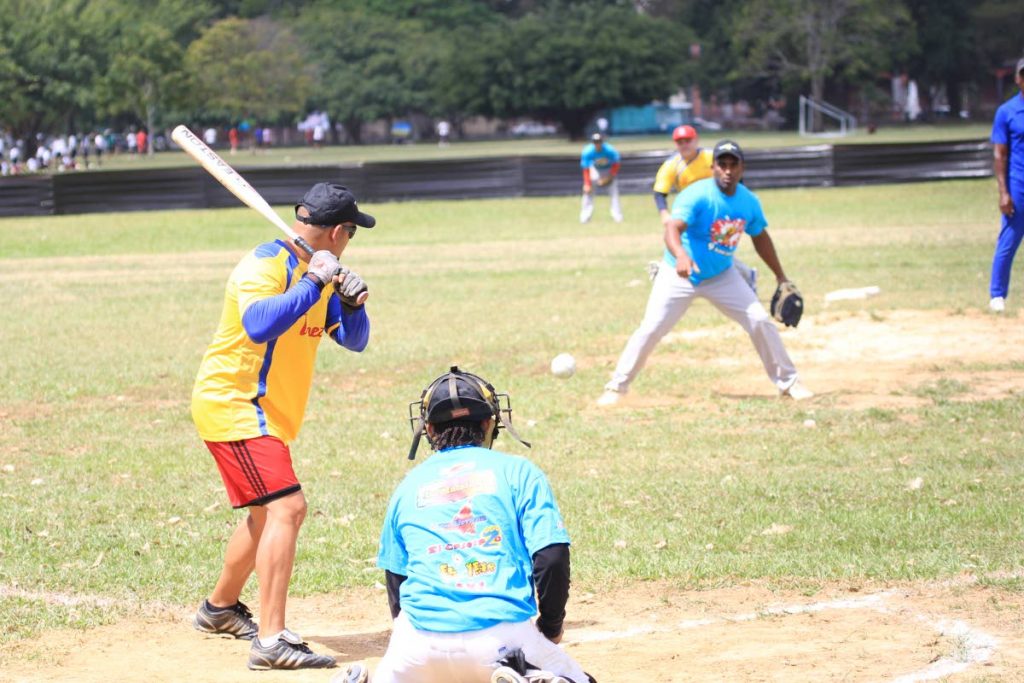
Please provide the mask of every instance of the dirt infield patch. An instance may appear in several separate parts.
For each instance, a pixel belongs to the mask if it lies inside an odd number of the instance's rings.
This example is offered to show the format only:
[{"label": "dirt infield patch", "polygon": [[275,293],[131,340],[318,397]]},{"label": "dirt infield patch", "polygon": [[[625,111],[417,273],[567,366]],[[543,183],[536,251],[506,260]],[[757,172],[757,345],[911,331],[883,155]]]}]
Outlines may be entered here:
[{"label": "dirt infield patch", "polygon": [[[810,596],[792,592],[777,592],[757,583],[710,591],[682,591],[662,583],[642,584],[598,596],[572,595],[564,646],[601,683],[708,681],[827,681],[1024,680],[1024,595],[982,586],[967,577],[956,581],[882,586],[831,586]],[[127,620],[87,632],[61,631],[13,647],[0,678],[9,681],[152,681],[237,682],[247,681],[299,683],[330,680],[332,671],[252,672],[245,668],[248,643],[198,634],[190,626],[191,609],[177,608],[147,618]],[[362,589],[290,602],[290,620],[318,650],[333,653],[343,662],[362,660],[374,666],[386,648],[390,623],[382,590]]]},{"label": "dirt infield patch", "polygon": [[[806,318],[797,329],[783,330],[782,337],[801,374],[802,381],[818,395],[814,401],[846,409],[910,409],[932,403],[936,392],[929,389],[932,384],[953,400],[972,401],[1004,398],[1024,391],[1024,370],[1006,369],[1008,365],[1024,363],[1024,319],[1020,315],[1003,317],[977,312],[896,310],[877,312],[853,311],[827,312]],[[713,392],[720,397],[737,399],[775,396],[744,331],[732,324],[710,328],[680,329],[668,334],[650,359],[650,366],[686,363],[729,367],[728,376],[717,381]],[[626,406],[686,401],[686,396],[646,396],[629,396]]]}]

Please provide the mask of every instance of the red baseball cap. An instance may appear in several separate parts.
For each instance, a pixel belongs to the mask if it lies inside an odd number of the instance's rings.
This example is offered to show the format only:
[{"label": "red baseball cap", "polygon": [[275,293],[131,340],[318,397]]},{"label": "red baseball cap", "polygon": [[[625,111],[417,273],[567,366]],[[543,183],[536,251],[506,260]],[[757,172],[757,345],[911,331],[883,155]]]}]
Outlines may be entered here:
[{"label": "red baseball cap", "polygon": [[672,137],[674,141],[684,139],[692,139],[697,137],[697,131],[692,126],[686,125],[680,125],[673,130]]}]

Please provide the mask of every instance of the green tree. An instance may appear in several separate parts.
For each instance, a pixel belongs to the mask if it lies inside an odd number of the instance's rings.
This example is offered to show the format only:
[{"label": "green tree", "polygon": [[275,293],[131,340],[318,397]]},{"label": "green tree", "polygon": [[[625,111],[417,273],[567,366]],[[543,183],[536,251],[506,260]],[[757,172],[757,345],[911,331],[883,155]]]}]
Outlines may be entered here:
[{"label": "green tree", "polygon": [[127,113],[143,123],[150,132],[148,153],[152,153],[154,132],[162,109],[166,104],[180,99],[186,77],[183,68],[185,49],[212,15],[212,6],[198,0],[150,0],[146,3],[127,0],[93,0],[93,8],[103,12],[105,31],[104,39],[107,61],[105,72],[97,78],[96,91],[101,111],[113,115]]},{"label": "green tree", "polygon": [[909,73],[916,77],[925,93],[933,86],[945,86],[948,100],[954,113],[960,109],[962,85],[975,80],[982,72],[979,58],[981,53],[976,46],[976,32],[970,8],[975,4],[969,0],[905,0],[917,30],[917,51],[909,62]]},{"label": "green tree", "polygon": [[669,95],[687,78],[688,46],[695,39],[692,31],[679,24],[649,17],[622,3],[553,3],[543,10],[478,33],[474,41],[453,50],[443,68],[447,82],[463,84],[457,95],[468,112],[499,117],[528,116],[560,122],[572,140],[582,137],[587,123],[597,112],[610,107],[644,104]]},{"label": "green tree", "polygon": [[94,101],[93,83],[100,60],[99,28],[86,0],[0,0],[0,93],[0,127],[9,128],[14,136],[25,141],[29,153],[34,153],[36,133],[55,131],[72,132],[76,124],[76,118],[91,111]]},{"label": "green tree", "polygon": [[[316,91],[310,101],[312,107],[326,111],[335,119],[341,121],[353,142],[360,143],[362,123],[382,118],[390,119],[428,110],[431,106],[429,80],[435,70],[439,52],[437,36],[430,36],[419,21],[394,18],[361,10],[345,10],[323,2],[306,10],[298,19],[295,30],[307,40],[311,53],[315,55],[318,69]],[[322,30],[326,26],[344,26],[344,39],[339,39],[336,32]]]},{"label": "green tree", "polygon": [[190,84],[188,94],[198,116],[204,114],[237,120],[252,116],[264,121],[279,122],[300,114],[312,89],[312,71],[305,52],[297,47],[300,43],[289,28],[269,18],[243,19],[231,17],[216,22],[188,47],[184,58]]},{"label": "green tree", "polygon": [[905,5],[891,0],[753,0],[744,4],[734,18],[733,47],[744,56],[740,63],[745,72],[732,74],[738,78],[752,71],[762,75],[777,77],[790,84],[809,85],[812,99],[823,101],[829,79],[851,82],[873,78],[878,71],[890,66],[889,61],[899,50],[913,47],[913,30]]},{"label": "green tree", "polygon": [[[972,37],[977,50],[980,64],[984,69],[975,76],[979,79],[990,78],[992,69],[1006,66],[1013,67],[1016,61],[1024,55],[1024,34],[1021,29],[1024,24],[1024,5],[1018,0],[985,0],[972,4],[971,17],[975,31]],[[1011,89],[1005,93],[1012,92],[1012,74],[1007,82]]]}]

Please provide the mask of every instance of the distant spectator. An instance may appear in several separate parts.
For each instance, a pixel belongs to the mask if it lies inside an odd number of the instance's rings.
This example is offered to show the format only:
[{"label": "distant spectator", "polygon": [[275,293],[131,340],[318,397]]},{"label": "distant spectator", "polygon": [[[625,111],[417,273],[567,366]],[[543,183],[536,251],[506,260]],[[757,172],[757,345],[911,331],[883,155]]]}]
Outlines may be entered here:
[{"label": "distant spectator", "polygon": [[126,134],[124,139],[127,150],[130,154],[135,154],[137,150],[137,137],[135,131],[131,130]]},{"label": "distant spectator", "polygon": [[438,145],[442,147],[449,145],[449,137],[451,129],[450,123],[446,120],[442,120],[437,123]]},{"label": "distant spectator", "polygon": [[258,126],[254,128],[254,149],[263,147],[263,129]]},{"label": "distant spectator", "polygon": [[149,151],[147,144],[148,144],[148,136],[146,131],[144,128],[140,128],[136,135],[136,143],[139,154],[147,154]]},{"label": "distant spectator", "polygon": [[312,138],[313,144],[315,148],[321,148],[324,144],[327,128],[319,122],[314,125]]},{"label": "distant spectator", "polygon": [[26,163],[26,167],[28,172],[33,173],[40,171],[40,163],[36,157],[30,157]]},{"label": "distant spectator", "polygon": [[83,135],[80,140],[78,147],[80,151],[81,161],[81,168],[86,169],[90,168],[91,142],[90,135]]},{"label": "distant spectator", "polygon": [[203,134],[204,141],[207,145],[211,147],[215,147],[217,142],[217,130],[213,127],[207,127]]},{"label": "distant spectator", "polygon": [[107,138],[101,133],[96,133],[94,137],[94,142],[96,158],[96,165],[100,166],[102,161],[102,157],[107,148]]},{"label": "distant spectator", "polygon": [[232,126],[228,132],[228,137],[230,148],[230,154],[236,154],[239,145],[240,137],[238,127]]},{"label": "distant spectator", "polygon": [[265,127],[263,130],[263,143],[264,147],[268,148],[272,147],[274,134],[273,129],[269,127]]}]

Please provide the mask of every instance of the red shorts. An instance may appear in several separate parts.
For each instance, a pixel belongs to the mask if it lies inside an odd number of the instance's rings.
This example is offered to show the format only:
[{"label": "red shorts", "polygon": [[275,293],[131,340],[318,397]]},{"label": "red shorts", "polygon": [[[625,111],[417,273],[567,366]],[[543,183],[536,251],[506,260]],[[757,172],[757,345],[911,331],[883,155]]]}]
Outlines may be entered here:
[{"label": "red shorts", "polygon": [[300,490],[301,486],[293,470],[289,447],[278,438],[269,435],[246,440],[226,442],[205,442],[216,462],[233,508],[240,508],[255,505],[262,505]]}]

